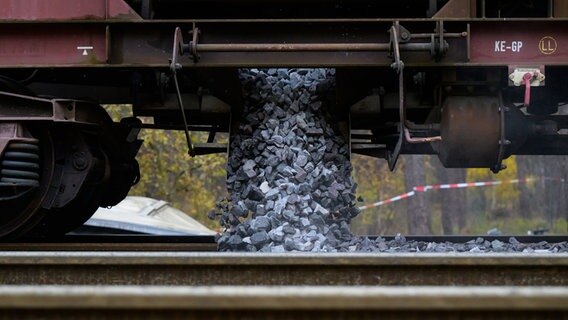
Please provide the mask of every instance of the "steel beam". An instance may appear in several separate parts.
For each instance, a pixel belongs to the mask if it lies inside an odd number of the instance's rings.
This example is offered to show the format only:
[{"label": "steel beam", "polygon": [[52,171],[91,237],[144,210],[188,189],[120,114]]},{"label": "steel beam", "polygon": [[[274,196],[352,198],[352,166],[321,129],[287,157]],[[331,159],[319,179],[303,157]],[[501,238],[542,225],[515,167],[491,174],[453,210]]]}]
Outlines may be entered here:
[{"label": "steel beam", "polygon": [[[224,67],[303,66],[342,67],[347,66],[370,67],[389,67],[392,61],[389,52],[389,36],[388,31],[394,20],[376,20],[341,19],[337,20],[233,20],[119,21],[99,20],[75,22],[0,22],[0,68],[62,68],[77,67],[168,68],[175,27],[180,27],[189,39],[188,32],[197,24],[201,32],[197,46],[201,58],[198,63],[186,58],[181,60],[183,67]],[[428,50],[431,36],[437,37],[435,20],[425,19],[415,19],[401,22],[414,36],[406,43],[401,44],[402,56],[406,66],[505,66],[513,63],[559,65],[567,65],[568,47],[560,45],[568,38],[568,22],[552,20],[510,21],[496,20],[480,22],[476,20],[448,21],[444,23],[445,31],[457,36],[444,38],[449,43],[449,51],[443,56],[433,57]],[[540,43],[544,37],[554,38],[557,42]],[[466,33],[468,22],[471,26],[470,34]]]}]

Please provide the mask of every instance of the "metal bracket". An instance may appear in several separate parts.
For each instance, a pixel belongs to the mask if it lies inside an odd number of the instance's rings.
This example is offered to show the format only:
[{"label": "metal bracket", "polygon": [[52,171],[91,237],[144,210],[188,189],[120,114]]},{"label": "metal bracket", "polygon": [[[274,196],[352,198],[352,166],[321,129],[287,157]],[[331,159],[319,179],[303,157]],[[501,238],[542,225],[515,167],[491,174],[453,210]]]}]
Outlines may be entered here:
[{"label": "metal bracket", "polygon": [[399,107],[400,119],[399,138],[393,151],[387,153],[387,160],[390,170],[393,171],[401,151],[404,140],[404,128],[403,119],[405,118],[404,97],[404,82],[403,75],[404,63],[400,57],[400,53],[398,33],[400,27],[397,20],[390,30],[391,53],[394,61],[390,66],[398,73],[399,79]]},{"label": "metal bracket", "polygon": [[394,169],[402,148],[405,143],[417,144],[418,143],[427,143],[437,141],[441,141],[441,136],[425,137],[416,138],[412,137],[406,119],[406,108],[404,94],[404,63],[401,59],[400,54],[400,32],[401,28],[398,21],[396,21],[390,31],[391,51],[394,61],[390,66],[397,72],[399,79],[399,116],[400,120],[399,129],[399,138],[395,147],[392,152],[387,153],[387,160],[391,171]]},{"label": "metal bracket", "polygon": [[431,39],[431,56],[437,59],[445,55],[449,48],[449,44],[444,38],[445,35],[444,30],[444,22],[441,20],[436,22],[436,31],[438,40],[437,42],[435,34],[432,34]]},{"label": "metal bracket", "polygon": [[200,56],[198,52],[198,47],[200,31],[194,23],[193,28],[190,32],[191,37],[192,35],[192,39],[190,42],[188,46],[188,51],[191,59],[196,63],[200,60]]},{"label": "metal bracket", "polygon": [[177,77],[177,71],[182,70],[182,65],[178,62],[178,58],[183,52],[183,36],[180,28],[176,27],[174,35],[174,40],[172,54],[172,58],[170,64],[170,69],[174,82],[178,103],[182,117],[184,127],[184,131],[188,148],[188,154],[193,157],[195,156],[195,152],[190,134],[189,132],[187,120]]},{"label": "metal bracket", "polygon": [[530,105],[531,87],[544,86],[545,77],[544,73],[541,72],[541,68],[516,68],[509,74],[509,85],[519,86],[523,85],[525,89],[524,98],[524,106],[527,107]]},{"label": "metal bracket", "polygon": [[[180,55],[187,53],[195,64],[200,60],[200,53],[215,52],[328,52],[393,52],[393,39],[391,31],[391,39],[389,43],[371,43],[367,42],[359,43],[350,42],[342,43],[296,43],[292,42],[276,43],[200,43],[200,30],[194,23],[192,29],[189,33],[191,36],[191,41],[184,43],[181,34],[173,41],[180,42],[178,47]],[[445,33],[443,27],[443,21],[436,21],[436,28],[433,33],[427,33],[413,34],[396,21],[395,23],[397,43],[396,47],[398,51],[406,51],[429,52],[433,58],[439,58],[445,54],[449,47],[448,42],[443,39],[447,38],[465,37],[465,33]],[[412,39],[428,39],[425,41],[410,42]]]},{"label": "metal bracket", "polygon": [[505,156],[505,148],[511,144],[511,141],[506,139],[505,115],[505,113],[509,111],[509,107],[504,106],[502,97],[503,96],[499,95],[499,100],[500,106],[498,110],[500,119],[500,135],[498,143],[499,144],[499,148],[497,160],[495,166],[490,170],[495,174],[502,170],[506,169],[506,165],[502,163]]},{"label": "metal bracket", "polygon": [[526,78],[528,74],[529,85],[535,87],[544,86],[546,77],[542,70],[545,67],[522,67],[524,68],[516,67],[509,67],[510,72],[509,77],[509,86],[520,86],[525,84]]}]

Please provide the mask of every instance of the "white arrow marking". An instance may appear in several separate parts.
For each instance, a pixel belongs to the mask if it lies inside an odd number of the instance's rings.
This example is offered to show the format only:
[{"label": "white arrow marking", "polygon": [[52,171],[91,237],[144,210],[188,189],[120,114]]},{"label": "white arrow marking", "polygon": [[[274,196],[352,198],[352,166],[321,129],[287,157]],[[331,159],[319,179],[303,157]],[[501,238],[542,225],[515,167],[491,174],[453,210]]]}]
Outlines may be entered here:
[{"label": "white arrow marking", "polygon": [[92,46],[77,46],[77,50],[83,50],[82,55],[86,56],[87,54],[88,56],[88,51],[86,50],[91,50],[95,48]]}]

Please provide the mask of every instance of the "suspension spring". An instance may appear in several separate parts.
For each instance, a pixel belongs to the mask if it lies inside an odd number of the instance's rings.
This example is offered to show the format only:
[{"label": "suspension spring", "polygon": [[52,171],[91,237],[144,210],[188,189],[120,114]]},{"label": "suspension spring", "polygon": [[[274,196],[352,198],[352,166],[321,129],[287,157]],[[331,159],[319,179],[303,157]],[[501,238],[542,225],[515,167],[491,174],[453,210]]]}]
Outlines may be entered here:
[{"label": "suspension spring", "polygon": [[40,165],[39,163],[40,159],[39,152],[40,154],[39,141],[26,141],[10,142],[6,148],[0,163],[0,183],[7,184],[11,184],[15,186],[21,186],[38,187],[40,184]]}]

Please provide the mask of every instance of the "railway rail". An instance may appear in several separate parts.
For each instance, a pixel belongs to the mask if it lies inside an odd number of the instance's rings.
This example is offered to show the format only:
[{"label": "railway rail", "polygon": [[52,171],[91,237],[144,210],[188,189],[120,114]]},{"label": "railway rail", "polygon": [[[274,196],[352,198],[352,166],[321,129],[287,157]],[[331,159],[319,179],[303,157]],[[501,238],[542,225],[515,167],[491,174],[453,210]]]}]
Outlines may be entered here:
[{"label": "railway rail", "polygon": [[196,286],[231,285],[339,285],[408,286],[413,285],[490,286],[568,286],[568,254],[513,253],[501,254],[441,254],[425,253],[387,254],[353,253],[321,254],[298,253],[278,254],[201,252],[111,252],[0,252],[0,274],[4,285],[173,285]]},{"label": "railway rail", "polygon": [[130,287],[89,286],[77,287],[70,286],[22,287],[0,286],[0,308],[13,308],[4,315],[31,318],[109,318],[132,317],[139,318],[182,317],[186,319],[359,319],[422,319],[478,319],[482,318],[497,319],[566,319],[568,289],[544,287],[410,287],[346,287],[342,286],[314,287],[307,286],[261,287],[226,286],[204,287]]}]

